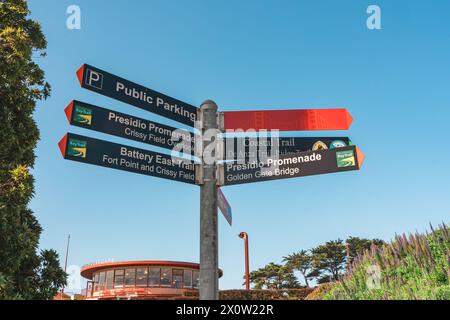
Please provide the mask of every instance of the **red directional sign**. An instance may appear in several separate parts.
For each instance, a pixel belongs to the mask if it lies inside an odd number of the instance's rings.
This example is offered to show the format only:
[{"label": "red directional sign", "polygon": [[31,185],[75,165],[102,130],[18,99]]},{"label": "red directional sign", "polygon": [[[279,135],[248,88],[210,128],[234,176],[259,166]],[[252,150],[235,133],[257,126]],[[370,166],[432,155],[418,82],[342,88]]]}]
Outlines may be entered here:
[{"label": "red directional sign", "polygon": [[246,130],[268,130],[291,131],[305,131],[328,130],[348,130],[352,122],[352,118],[349,112],[343,108],[336,109],[325,109],[285,110],[246,111],[234,111],[224,112],[224,130],[235,130],[239,129]]}]

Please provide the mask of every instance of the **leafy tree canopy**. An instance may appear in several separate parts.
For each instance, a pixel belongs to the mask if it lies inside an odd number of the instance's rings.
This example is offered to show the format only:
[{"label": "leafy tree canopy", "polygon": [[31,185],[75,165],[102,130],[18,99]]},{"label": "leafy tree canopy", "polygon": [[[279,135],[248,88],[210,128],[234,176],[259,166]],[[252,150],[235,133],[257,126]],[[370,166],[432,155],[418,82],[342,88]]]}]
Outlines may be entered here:
[{"label": "leafy tree canopy", "polygon": [[0,173],[0,299],[51,299],[66,280],[66,276],[59,266],[57,253],[52,250],[37,251],[39,240],[42,229],[32,211],[27,206],[34,194],[34,180],[28,169],[33,167],[35,159],[34,149],[39,138],[39,131],[32,115],[35,109],[36,101],[47,98],[50,93],[50,86],[45,80],[43,71],[33,60],[33,54],[45,56],[46,41],[39,24],[28,18],[29,12],[26,0],[5,0],[0,2]]}]

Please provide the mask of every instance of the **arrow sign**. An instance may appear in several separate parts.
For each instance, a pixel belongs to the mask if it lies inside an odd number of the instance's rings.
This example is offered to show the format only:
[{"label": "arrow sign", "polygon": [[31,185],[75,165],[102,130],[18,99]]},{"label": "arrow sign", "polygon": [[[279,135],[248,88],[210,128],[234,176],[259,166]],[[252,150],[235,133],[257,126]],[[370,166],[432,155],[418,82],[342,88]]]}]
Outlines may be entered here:
[{"label": "arrow sign", "polygon": [[151,112],[188,125],[193,126],[197,115],[197,108],[191,105],[135,83],[89,65],[85,64],[77,71],[77,76],[82,87],[95,92]]},{"label": "arrow sign", "polygon": [[58,144],[62,154],[65,159],[121,170],[173,180],[191,184],[195,184],[195,168],[193,163],[188,160],[179,158],[173,158],[167,155],[150,151],[100,140],[74,134],[68,133],[63,138]]},{"label": "arrow sign", "polygon": [[232,211],[231,207],[222,191],[220,187],[218,187],[217,197],[218,199],[218,206],[223,215],[231,227],[232,223]]},{"label": "arrow sign", "polygon": [[273,138],[269,137],[261,138],[262,137],[256,138],[245,137],[241,138],[236,137],[232,138],[224,138],[224,160],[236,160],[259,159],[260,157],[264,157],[296,153],[314,150],[330,149],[339,148],[351,145],[351,140],[347,137],[285,137]]},{"label": "arrow sign", "polygon": [[255,111],[238,111],[224,112],[224,130],[268,130],[291,131],[305,131],[328,130],[348,130],[352,122],[352,118],[349,112],[345,109],[317,109],[295,110],[277,110]]},{"label": "arrow sign", "polygon": [[179,129],[175,132],[177,129],[172,127],[129,115],[82,102],[74,100],[66,107],[65,112],[70,124],[76,126],[108,134],[140,142],[164,148],[171,149],[179,143],[183,143],[182,146],[186,153],[193,154],[194,150],[193,146],[194,140],[194,135],[188,131]]},{"label": "arrow sign", "polygon": [[219,170],[221,175],[220,179],[223,185],[231,185],[281,179],[306,176],[348,171],[360,169],[364,159],[364,155],[355,145],[343,148],[313,151],[287,155],[283,155],[278,158],[270,158],[263,162],[247,163],[248,164],[227,163]]}]

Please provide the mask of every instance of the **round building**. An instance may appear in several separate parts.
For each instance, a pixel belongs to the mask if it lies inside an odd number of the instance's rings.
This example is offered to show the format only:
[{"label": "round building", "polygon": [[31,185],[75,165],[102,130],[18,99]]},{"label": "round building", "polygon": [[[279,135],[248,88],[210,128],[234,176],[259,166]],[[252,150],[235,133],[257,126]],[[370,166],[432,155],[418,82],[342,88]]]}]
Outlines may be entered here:
[{"label": "round building", "polygon": [[[90,264],[82,267],[81,271],[81,275],[88,280],[85,294],[87,300],[146,299],[182,299],[197,298],[199,283],[199,271],[200,267],[198,263],[167,261],[127,261],[125,262],[111,262]],[[223,272],[219,269],[219,278]]]}]

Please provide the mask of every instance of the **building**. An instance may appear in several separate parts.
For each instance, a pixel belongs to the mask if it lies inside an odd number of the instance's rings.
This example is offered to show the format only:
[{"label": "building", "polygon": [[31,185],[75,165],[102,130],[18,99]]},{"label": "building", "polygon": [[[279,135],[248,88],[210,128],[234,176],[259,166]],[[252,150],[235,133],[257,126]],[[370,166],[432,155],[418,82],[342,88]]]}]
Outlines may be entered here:
[{"label": "building", "polygon": [[[127,261],[125,262],[111,262],[91,264],[83,266],[81,270],[81,275],[88,280],[85,292],[86,300],[136,299],[189,299],[196,298],[198,293],[200,264],[186,262],[164,261]],[[223,273],[219,269],[219,278]]]}]

